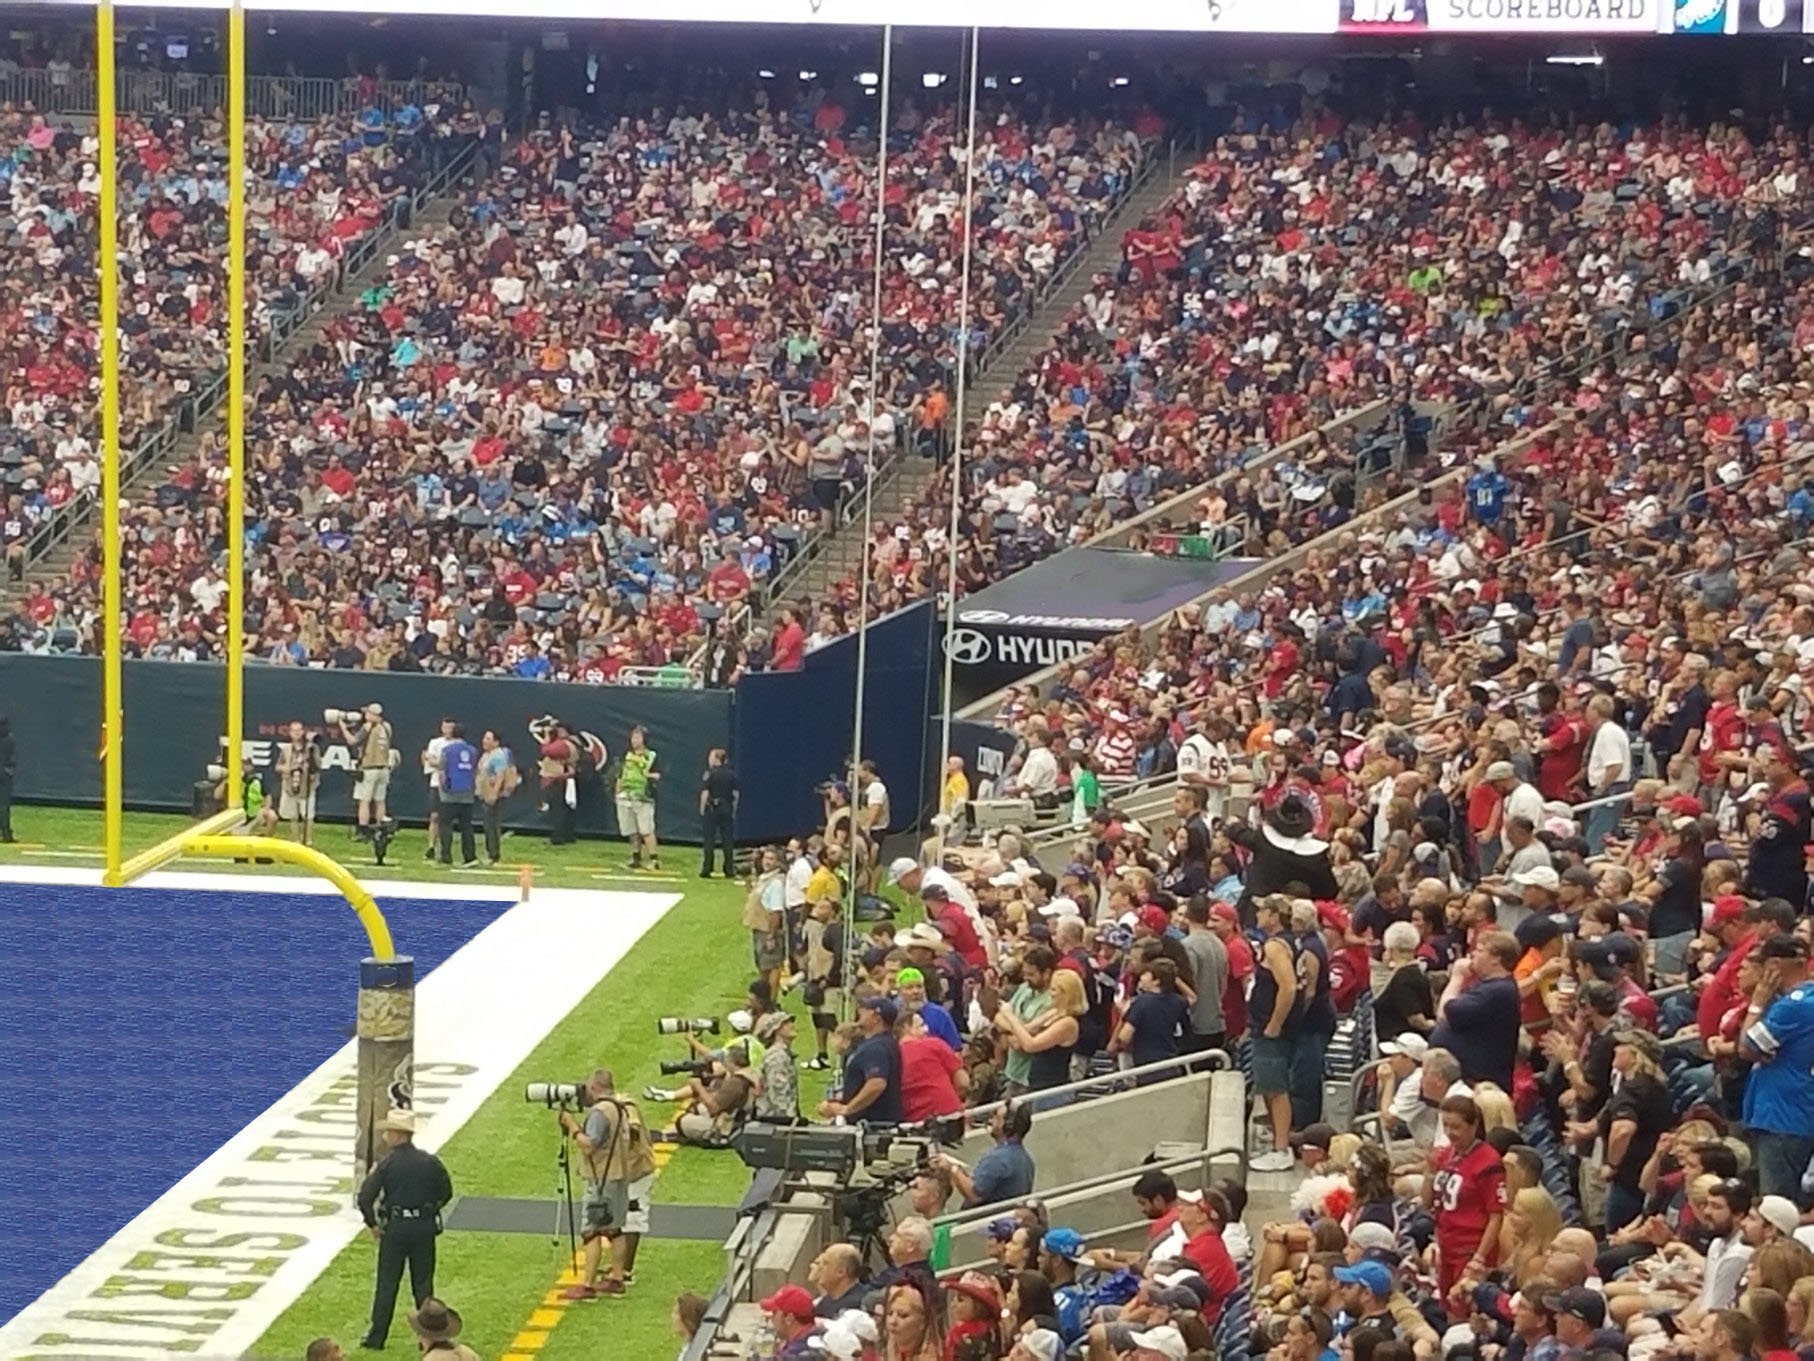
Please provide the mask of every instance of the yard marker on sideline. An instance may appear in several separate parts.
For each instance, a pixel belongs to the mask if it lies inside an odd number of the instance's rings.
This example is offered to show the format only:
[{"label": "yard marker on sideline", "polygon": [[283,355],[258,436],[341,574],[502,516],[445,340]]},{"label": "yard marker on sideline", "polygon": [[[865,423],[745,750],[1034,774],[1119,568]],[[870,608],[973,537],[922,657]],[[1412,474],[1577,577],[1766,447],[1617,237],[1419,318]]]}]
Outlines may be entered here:
[{"label": "yard marker on sideline", "polygon": [[527,902],[531,897],[534,881],[534,866],[526,862],[519,865],[519,873],[518,882],[520,902]]}]

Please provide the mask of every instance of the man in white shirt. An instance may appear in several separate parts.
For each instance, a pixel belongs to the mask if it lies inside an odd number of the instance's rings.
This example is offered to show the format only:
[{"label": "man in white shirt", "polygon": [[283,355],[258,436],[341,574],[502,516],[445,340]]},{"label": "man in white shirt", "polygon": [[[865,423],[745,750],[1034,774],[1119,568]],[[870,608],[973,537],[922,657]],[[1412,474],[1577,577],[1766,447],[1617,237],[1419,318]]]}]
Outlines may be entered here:
[{"label": "man in white shirt", "polygon": [[1026,736],[1027,747],[1019,774],[1007,783],[1010,791],[1027,797],[1036,797],[1055,793],[1058,781],[1058,771],[1056,758],[1049,748],[1049,740],[1043,728],[1030,728]]},{"label": "man in white shirt", "polygon": [[452,739],[454,724],[453,719],[442,719],[439,734],[429,740],[422,755],[422,770],[427,777],[429,794],[428,843],[424,858],[435,860],[439,842],[440,802],[439,797],[442,780],[442,751]]},{"label": "man in white shirt", "polygon": [[1497,761],[1488,766],[1485,776],[1486,780],[1500,791],[1504,802],[1504,816],[1508,818],[1516,816],[1526,817],[1535,827],[1542,827],[1544,819],[1543,797],[1536,787],[1519,779],[1511,761]]},{"label": "man in white shirt", "polygon": [[1586,783],[1591,800],[1613,799],[1589,810],[1585,831],[1590,854],[1597,854],[1602,850],[1607,836],[1615,829],[1625,801],[1614,797],[1627,793],[1632,788],[1632,759],[1629,736],[1615,718],[1616,706],[1611,696],[1599,694],[1590,699],[1584,711],[1590,737],[1586,765]]},{"label": "man in white shirt", "polygon": [[1205,818],[1212,823],[1222,818],[1227,795],[1230,760],[1216,719],[1200,719],[1193,731],[1178,748],[1177,775],[1180,784],[1203,790],[1206,799]]}]

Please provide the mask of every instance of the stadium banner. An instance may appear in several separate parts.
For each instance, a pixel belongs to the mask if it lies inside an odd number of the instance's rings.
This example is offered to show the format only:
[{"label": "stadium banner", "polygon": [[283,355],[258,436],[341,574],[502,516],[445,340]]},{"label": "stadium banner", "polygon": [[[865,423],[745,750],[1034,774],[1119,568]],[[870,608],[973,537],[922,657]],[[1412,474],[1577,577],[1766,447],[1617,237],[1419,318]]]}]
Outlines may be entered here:
[{"label": "stadium banner", "polygon": [[[906,11],[886,0],[769,0],[756,4],[729,0],[540,0],[505,5],[498,0],[390,0],[380,8],[387,14],[490,16],[561,21],[628,20],[754,24],[801,24],[879,28],[886,23],[904,27],[1103,30],[1105,13],[1093,0],[926,0]],[[1333,0],[1153,0],[1112,15],[1115,30],[1166,32],[1328,33],[1334,28]],[[312,13],[371,14],[377,7],[369,0],[316,0],[306,8]],[[166,0],[157,9],[226,9],[226,0]],[[248,10],[292,10],[290,0],[249,0]],[[63,4],[93,8],[89,0],[55,0]]]},{"label": "stadium banner", "polygon": [[1665,33],[1671,30],[1670,0],[1337,0],[1341,32],[1437,32],[1527,34],[1635,35]]},{"label": "stadium banner", "polygon": [[[698,781],[711,746],[730,746],[732,696],[727,692],[583,686],[505,679],[438,677],[259,665],[246,667],[245,761],[263,774],[270,799],[276,799],[275,754],[292,720],[300,720],[321,742],[324,770],[318,794],[319,817],[351,819],[356,760],[338,729],[323,718],[328,709],[355,710],[373,701],[382,705],[401,758],[389,788],[388,807],[402,821],[419,825],[426,820],[428,795],[419,757],[445,717],[459,721],[474,744],[489,728],[514,752],[523,783],[507,805],[506,825],[531,832],[545,829],[535,773],[538,735],[558,718],[575,733],[587,756],[579,784],[578,823],[580,830],[617,835],[617,821],[608,778],[632,726],[643,725],[666,777],[657,787],[658,832],[665,840],[699,841]],[[0,708],[10,715],[19,750],[15,793],[19,800],[98,805],[101,799],[100,731],[102,668],[98,658],[0,654]],[[125,799],[129,808],[189,811],[209,764],[218,762],[224,745],[224,676],[219,666],[134,660],[125,665]]]}]

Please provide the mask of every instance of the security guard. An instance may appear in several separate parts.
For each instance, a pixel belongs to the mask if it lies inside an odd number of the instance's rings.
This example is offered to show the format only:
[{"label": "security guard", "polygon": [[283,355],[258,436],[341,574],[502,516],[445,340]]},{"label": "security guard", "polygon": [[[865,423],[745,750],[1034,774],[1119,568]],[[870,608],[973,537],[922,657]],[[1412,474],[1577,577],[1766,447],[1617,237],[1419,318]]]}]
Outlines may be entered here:
[{"label": "security guard", "polygon": [[384,1350],[405,1263],[409,1266],[413,1299],[418,1306],[434,1295],[434,1271],[441,1210],[452,1199],[452,1182],[440,1159],[414,1147],[415,1113],[408,1110],[390,1110],[380,1128],[381,1136],[391,1151],[374,1167],[359,1190],[358,1208],[378,1247],[377,1276],[371,1327],[361,1344],[367,1350]]}]

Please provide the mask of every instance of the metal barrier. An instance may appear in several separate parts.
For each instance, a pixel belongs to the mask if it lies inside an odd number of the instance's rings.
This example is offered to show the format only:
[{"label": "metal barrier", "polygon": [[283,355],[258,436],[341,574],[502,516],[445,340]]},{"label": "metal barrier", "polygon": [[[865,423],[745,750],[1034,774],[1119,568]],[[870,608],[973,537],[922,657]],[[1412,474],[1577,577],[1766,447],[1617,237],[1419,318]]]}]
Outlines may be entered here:
[{"label": "metal barrier", "polygon": [[[452,156],[417,192],[395,205],[385,226],[367,235],[348,250],[332,274],[324,275],[293,308],[271,315],[256,357],[265,363],[274,360],[281,347],[314,316],[321,306],[381,252],[389,249],[425,207],[463,176],[478,150],[470,144]],[[169,457],[183,434],[192,432],[219,407],[225,396],[226,378],[223,370],[193,378],[195,392],[169,419],[122,452],[121,485],[125,487],[156,460]],[[88,520],[96,505],[93,497],[70,501],[40,524],[26,541],[26,563],[28,567],[71,537]]]},{"label": "metal barrier", "polygon": [[[410,105],[421,109],[430,103],[460,105],[467,99],[467,87],[457,82],[417,82],[254,75],[246,77],[246,109],[250,116],[308,121],[333,116],[351,117],[374,109],[389,118]],[[227,101],[227,77],[183,72],[125,70],[116,81],[118,105],[121,114],[181,113],[225,108]],[[97,112],[97,72],[90,70],[25,69],[0,76],[0,101],[30,105],[42,114],[92,116]]]}]

